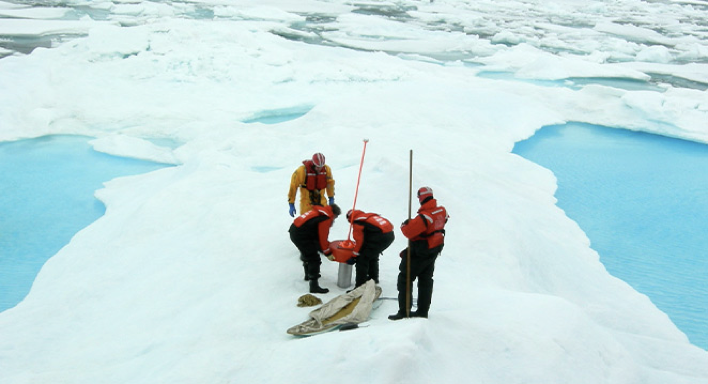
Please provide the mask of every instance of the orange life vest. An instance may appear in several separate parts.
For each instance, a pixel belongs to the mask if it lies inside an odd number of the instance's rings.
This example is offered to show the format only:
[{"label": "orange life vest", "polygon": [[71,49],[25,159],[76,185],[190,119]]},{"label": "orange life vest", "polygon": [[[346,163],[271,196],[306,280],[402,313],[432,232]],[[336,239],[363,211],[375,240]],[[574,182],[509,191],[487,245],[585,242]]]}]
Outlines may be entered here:
[{"label": "orange life vest", "polygon": [[330,227],[332,226],[335,217],[332,206],[313,206],[313,209],[295,218],[293,225],[298,228],[301,228],[309,222],[319,217],[323,217],[323,219],[319,219],[315,227],[308,228],[307,230],[313,230],[312,234],[317,236],[319,241],[320,249],[323,252],[329,248],[329,243],[328,239]]},{"label": "orange life vest", "polygon": [[390,221],[386,219],[375,213],[365,213],[361,211],[356,210],[351,213],[353,220],[357,222],[365,222],[374,226],[380,229],[382,233],[387,233],[393,231],[393,226]]},{"label": "orange life vest", "polygon": [[444,243],[444,236],[445,232],[444,227],[447,221],[448,217],[445,207],[439,206],[429,210],[422,210],[418,212],[424,218],[427,225],[426,230],[419,236],[425,238],[428,242],[428,247],[431,249]]},{"label": "orange life vest", "polygon": [[312,161],[310,160],[304,160],[303,163],[305,167],[306,174],[305,183],[302,185],[309,191],[326,189],[327,184],[327,179],[326,168],[322,167],[319,171],[316,170]]},{"label": "orange life vest", "polygon": [[430,199],[421,206],[416,217],[407,222],[402,225],[401,229],[404,235],[412,241],[426,240],[429,249],[431,249],[444,244],[445,225],[448,219],[448,215],[445,208],[437,205],[436,199]]},{"label": "orange life vest", "polygon": [[353,229],[352,233],[355,246],[353,250],[353,255],[358,256],[360,251],[364,244],[364,223],[377,228],[383,233],[387,233],[392,232],[394,227],[390,221],[375,213],[367,213],[357,210],[351,211],[351,217],[352,223],[355,223],[359,225],[353,225]]}]

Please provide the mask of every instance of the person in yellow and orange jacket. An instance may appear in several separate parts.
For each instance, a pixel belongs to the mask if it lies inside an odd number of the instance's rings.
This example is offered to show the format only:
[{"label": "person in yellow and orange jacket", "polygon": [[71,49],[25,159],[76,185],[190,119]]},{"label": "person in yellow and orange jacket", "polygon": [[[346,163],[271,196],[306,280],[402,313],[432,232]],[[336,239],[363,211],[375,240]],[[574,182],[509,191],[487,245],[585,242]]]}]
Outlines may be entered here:
[{"label": "person in yellow and orange jacket", "polygon": [[[304,160],[302,165],[296,169],[292,175],[288,195],[289,213],[293,218],[296,213],[295,204],[295,200],[298,189],[300,190],[300,214],[303,214],[311,210],[313,205],[330,205],[334,204],[334,186],[335,182],[333,178],[331,168],[325,164],[325,158],[323,154],[319,153],[315,153],[311,160]],[[325,197],[325,190],[328,197],[328,201]]]},{"label": "person in yellow and orange jacket", "polygon": [[449,218],[446,210],[443,206],[439,206],[434,198],[432,189],[428,187],[423,187],[418,190],[417,195],[421,205],[415,218],[406,220],[401,226],[401,230],[405,237],[409,239],[410,255],[410,285],[406,288],[407,278],[407,248],[400,252],[401,259],[397,284],[399,309],[397,313],[388,317],[391,320],[399,320],[406,317],[410,307],[406,308],[406,305],[412,303],[412,299],[407,301],[407,293],[412,294],[413,281],[418,279],[418,289],[417,310],[410,313],[410,317],[418,317],[427,318],[432,299],[433,285],[433,276],[436,259],[443,249],[444,244],[445,226]]},{"label": "person in yellow and orange jacket", "polygon": [[314,205],[313,209],[295,218],[289,229],[290,238],[301,254],[300,258],[303,263],[305,274],[305,280],[309,280],[310,293],[326,293],[330,291],[326,288],[319,287],[318,280],[320,277],[320,268],[321,262],[320,251],[326,256],[331,255],[330,243],[328,239],[330,228],[333,224],[335,219],[341,214],[341,209],[335,204],[327,206]]},{"label": "person in yellow and orange jacket", "polygon": [[353,251],[353,257],[346,262],[349,264],[354,264],[356,273],[355,282],[355,288],[362,285],[372,278],[377,285],[379,282],[379,257],[385,249],[391,245],[394,239],[393,225],[386,219],[375,213],[368,213],[358,210],[350,210],[346,216],[347,220],[352,224],[352,237],[355,244]]}]

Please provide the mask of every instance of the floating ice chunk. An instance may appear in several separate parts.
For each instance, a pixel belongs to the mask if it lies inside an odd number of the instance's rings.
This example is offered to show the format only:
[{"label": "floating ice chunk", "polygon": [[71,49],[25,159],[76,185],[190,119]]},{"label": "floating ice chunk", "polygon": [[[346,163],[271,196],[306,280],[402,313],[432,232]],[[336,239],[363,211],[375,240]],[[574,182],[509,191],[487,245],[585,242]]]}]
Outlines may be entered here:
[{"label": "floating ice chunk", "polygon": [[70,9],[55,7],[50,8],[46,7],[39,7],[23,8],[17,7],[8,9],[0,5],[0,17],[5,17],[25,19],[58,19],[63,17]]},{"label": "floating ice chunk", "polygon": [[494,35],[491,39],[492,43],[499,44],[513,45],[517,45],[524,41],[523,38],[517,35],[510,31],[503,31]]},{"label": "floating ice chunk", "polygon": [[281,21],[292,22],[305,21],[306,18],[283,10],[278,8],[263,6],[245,8],[242,6],[218,6],[214,8],[214,15],[217,16],[227,18],[241,18],[249,20],[260,20]]},{"label": "floating ice chunk", "polygon": [[78,21],[72,20],[39,20],[17,19],[2,19],[0,26],[0,35],[11,36],[38,36],[56,34],[75,34],[79,35],[86,34],[90,28],[97,24],[91,20],[82,20]]},{"label": "floating ice chunk", "polygon": [[171,149],[157,145],[144,139],[123,135],[112,135],[92,140],[89,142],[96,151],[102,152],[118,156],[135,158],[167,164],[177,164],[179,163],[173,154]]},{"label": "floating ice chunk", "polygon": [[478,59],[478,61],[487,65],[486,69],[507,72],[514,72],[517,77],[531,79],[555,80],[576,77],[596,77],[627,78],[641,80],[649,80],[649,76],[645,74],[623,66],[597,62],[598,58],[594,56],[559,56],[542,51],[528,44],[524,43],[506,50],[499,52],[491,57]]},{"label": "floating ice chunk", "polygon": [[142,27],[132,27],[128,28],[109,25],[102,25],[90,30],[88,43],[91,52],[99,54],[110,54],[129,55],[138,53],[147,49],[149,45],[147,31]]},{"label": "floating ice chunk", "polygon": [[658,45],[654,45],[641,50],[637,55],[636,58],[639,61],[658,63],[670,63],[673,59],[672,55],[668,48],[664,46]]},{"label": "floating ice chunk", "polygon": [[622,25],[609,22],[601,22],[596,25],[594,29],[597,31],[606,33],[622,37],[629,41],[633,41],[638,43],[653,44],[659,44],[669,46],[675,45],[678,42],[673,39],[666,37],[655,31],[645,28],[629,25]]}]

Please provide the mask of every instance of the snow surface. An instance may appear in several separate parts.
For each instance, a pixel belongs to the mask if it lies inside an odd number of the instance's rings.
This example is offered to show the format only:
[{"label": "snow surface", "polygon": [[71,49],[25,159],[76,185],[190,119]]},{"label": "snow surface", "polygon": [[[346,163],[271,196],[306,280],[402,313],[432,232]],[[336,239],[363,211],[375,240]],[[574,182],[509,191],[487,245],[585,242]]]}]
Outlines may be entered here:
[{"label": "snow surface", "polygon": [[[142,175],[113,179],[95,194],[107,207],[106,215],[80,232],[44,266],[26,300],[0,315],[0,383],[301,383],[324,380],[342,383],[708,383],[708,352],[693,345],[648,298],[607,273],[584,233],[555,205],[553,173],[511,153],[512,146],[545,125],[578,121],[708,142],[708,75],[707,3],[700,1],[479,1],[209,0],[174,2],[70,0],[41,6],[83,10],[72,19],[59,14],[0,1],[0,32],[4,36],[83,35],[25,55],[15,53],[0,60],[0,141],[54,134],[92,135],[98,151],[179,165]],[[297,252],[286,234],[291,220],[285,199],[290,175],[301,160],[318,151],[324,152],[337,180],[337,202],[345,208],[352,204],[364,137],[369,140],[356,207],[402,222],[408,216],[408,150],[414,150],[413,186],[430,185],[451,214],[445,251],[437,262],[435,291],[429,320],[387,321],[397,304],[389,299],[373,312],[368,327],[298,339],[285,334],[287,328],[307,319],[309,309],[296,307],[298,297],[307,292]],[[631,90],[593,83],[577,89],[542,82],[575,78],[630,78],[643,83],[662,73],[661,89]],[[381,259],[381,284],[385,297],[394,297],[399,251],[406,245],[399,231],[395,242]],[[332,289],[325,301],[345,291],[336,287],[338,265],[324,260],[321,284]],[[331,240],[346,239],[348,226],[340,219],[332,230]],[[482,72],[509,72],[507,79],[485,78]],[[280,123],[264,124],[257,118],[288,116]],[[696,87],[681,87],[685,79]]]}]

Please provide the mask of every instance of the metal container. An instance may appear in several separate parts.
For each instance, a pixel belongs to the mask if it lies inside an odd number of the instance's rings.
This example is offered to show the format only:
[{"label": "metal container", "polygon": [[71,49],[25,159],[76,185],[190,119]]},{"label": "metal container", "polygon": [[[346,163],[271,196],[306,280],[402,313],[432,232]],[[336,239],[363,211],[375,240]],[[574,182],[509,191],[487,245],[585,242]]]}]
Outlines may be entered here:
[{"label": "metal container", "polygon": [[352,284],[352,274],[353,266],[345,263],[339,263],[338,276],[337,286],[340,288],[349,288]]}]

